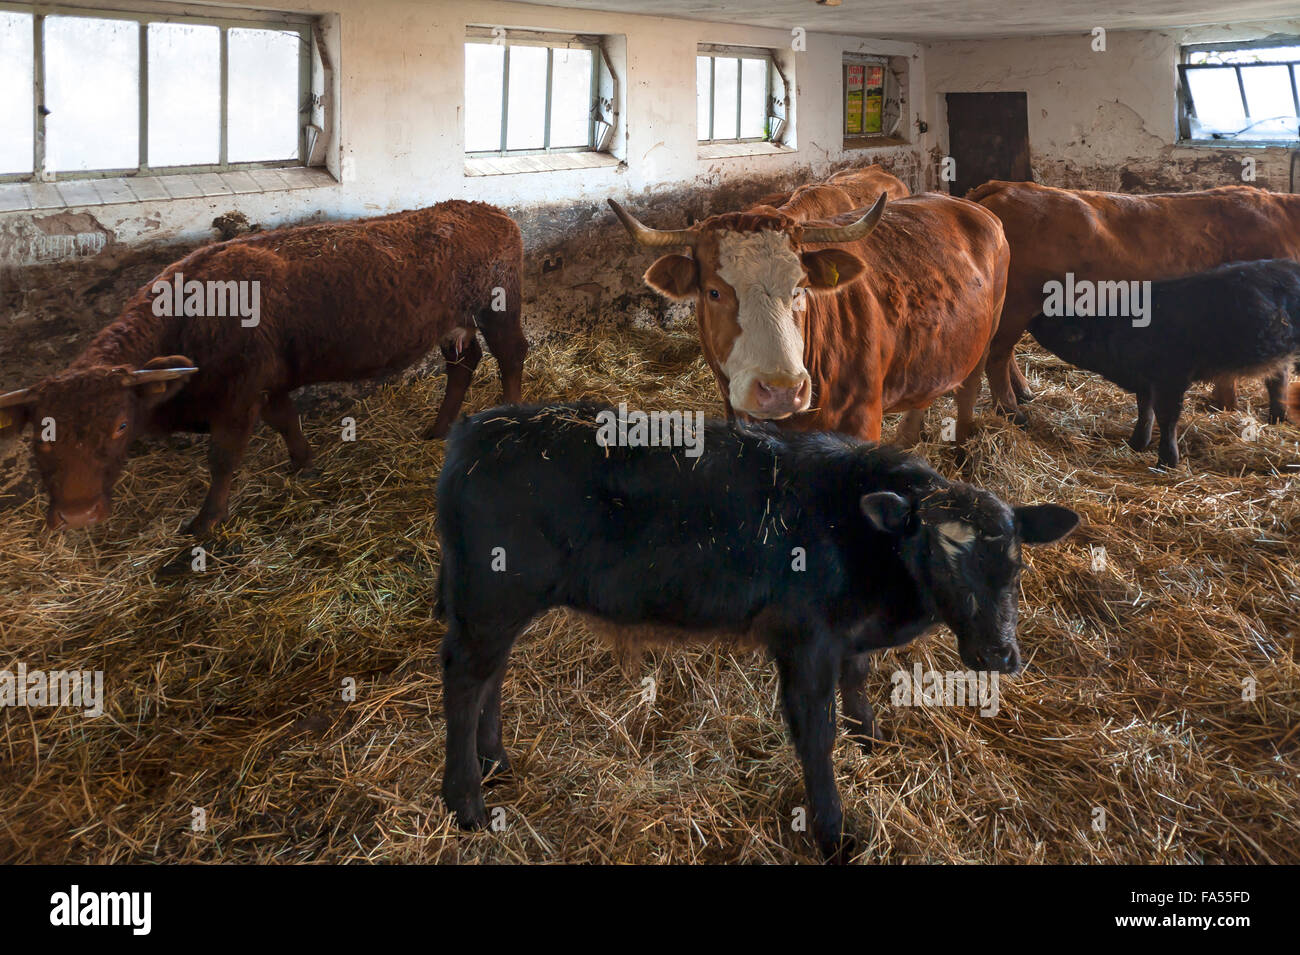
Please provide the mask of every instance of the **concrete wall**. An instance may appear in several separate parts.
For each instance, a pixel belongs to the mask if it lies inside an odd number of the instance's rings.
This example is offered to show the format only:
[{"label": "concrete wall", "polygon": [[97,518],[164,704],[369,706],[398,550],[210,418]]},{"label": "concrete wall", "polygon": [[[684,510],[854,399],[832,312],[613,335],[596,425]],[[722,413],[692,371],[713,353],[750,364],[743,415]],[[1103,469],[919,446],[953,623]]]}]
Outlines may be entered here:
[{"label": "concrete wall", "polygon": [[[845,162],[884,161],[914,186],[921,182],[920,144],[844,152],[841,131],[841,51],[907,56],[911,65],[907,108],[924,101],[922,50],[913,44],[808,34],[806,52],[794,52],[788,31],[493,2],[405,2],[401,0],[336,0],[331,4],[280,0],[280,9],[329,12],[327,42],[337,73],[340,124],[328,166],[344,180],[329,187],[228,197],[107,205],[58,213],[108,237],[105,248],[84,265],[112,270],[123,250],[158,242],[196,244],[214,239],[213,217],[234,210],[266,228],[321,219],[375,215],[458,197],[488,201],[506,207],[520,222],[528,249],[530,334],[536,335],[612,321],[665,319],[658,300],[645,291],[638,276],[653,258],[631,246],[603,202],[613,195],[655,223],[682,225],[688,215],[701,215],[754,198],[765,190],[822,175]],[[467,23],[611,35],[622,97],[616,153],[624,162],[603,168],[478,177],[463,174],[463,45]],[[701,160],[695,135],[695,54],[700,42],[769,47],[787,51],[782,60],[796,87],[793,109],[795,149],[784,154]],[[17,240],[34,228],[31,213],[0,214],[0,250],[31,246]],[[39,268],[8,279],[29,285],[42,277]],[[542,275],[541,261],[562,266]],[[904,132],[916,136],[910,111]]]},{"label": "concrete wall", "polygon": [[927,93],[941,155],[947,150],[946,92],[1027,91],[1031,159],[1038,178],[1049,185],[1134,192],[1177,191],[1242,182],[1243,156],[1256,158],[1257,184],[1281,191],[1288,189],[1288,151],[1283,149],[1177,145],[1176,69],[1179,48],[1183,44],[1258,39],[1274,34],[1300,35],[1300,19],[1270,23],[1191,28],[1177,31],[1109,32],[1105,52],[1093,52],[1091,35],[933,43],[926,47]]}]

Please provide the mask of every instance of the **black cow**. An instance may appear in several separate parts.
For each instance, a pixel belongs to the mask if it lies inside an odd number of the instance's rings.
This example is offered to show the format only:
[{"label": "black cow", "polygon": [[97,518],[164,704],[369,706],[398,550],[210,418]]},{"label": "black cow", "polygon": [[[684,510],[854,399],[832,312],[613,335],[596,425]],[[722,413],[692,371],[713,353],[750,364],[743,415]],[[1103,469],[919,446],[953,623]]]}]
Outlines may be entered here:
[{"label": "black cow", "polygon": [[509,768],[501,740],[500,689],[512,644],[534,617],[551,607],[570,607],[620,626],[652,624],[680,629],[699,640],[719,633],[746,634],[765,645],[778,666],[783,705],[804,774],[816,840],[825,857],[843,862],[855,848],[846,834],[831,762],[836,684],[841,688],[846,721],[861,741],[875,733],[863,686],[869,651],[905,644],[944,622],[955,632],[963,662],[973,669],[1015,673],[1021,665],[1016,637],[1021,545],[1051,542],[1071,531],[1079,517],[1054,505],[1012,508],[987,491],[946,480],[914,456],[838,434],[781,432],[771,426],[705,423],[702,452],[691,458],[679,448],[602,446],[597,439],[602,405],[584,404],[503,408],[482,412],[454,426],[438,485],[438,532],[443,553],[438,610],[449,626],[442,644],[447,743],[443,796],[462,827],[479,828],[487,822],[480,778],[495,767]]},{"label": "black cow", "polygon": [[1029,330],[1039,343],[1069,363],[1096,373],[1137,396],[1138,418],[1129,444],[1139,452],[1151,442],[1153,419],[1160,424],[1159,464],[1172,467],[1178,463],[1177,429],[1186,390],[1192,382],[1248,375],[1266,376],[1270,424],[1286,419],[1287,358],[1300,352],[1300,263],[1285,258],[1224,265],[1193,276],[1151,283],[1149,315],[1140,319],[1116,316],[1050,317],[1041,313],[1029,323]]}]

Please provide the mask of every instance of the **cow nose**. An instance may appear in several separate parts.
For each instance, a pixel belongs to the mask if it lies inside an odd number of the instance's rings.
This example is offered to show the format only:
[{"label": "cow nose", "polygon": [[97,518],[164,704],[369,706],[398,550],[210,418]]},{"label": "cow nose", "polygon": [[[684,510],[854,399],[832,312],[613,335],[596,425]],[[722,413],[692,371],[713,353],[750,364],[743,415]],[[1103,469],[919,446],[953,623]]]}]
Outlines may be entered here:
[{"label": "cow nose", "polygon": [[1004,673],[1013,674],[1019,671],[1021,664],[1018,648],[1014,643],[1008,645],[994,646],[981,649],[978,655],[982,667],[988,670]]},{"label": "cow nose", "polygon": [[53,508],[47,522],[51,530],[58,529],[64,527],[75,529],[89,527],[104,519],[107,515],[107,509],[102,498],[84,506],[65,506]]},{"label": "cow nose", "polygon": [[753,392],[754,408],[763,414],[786,415],[804,411],[808,406],[810,391],[810,382],[807,376],[801,378],[775,377],[765,380],[760,378],[755,380]]}]

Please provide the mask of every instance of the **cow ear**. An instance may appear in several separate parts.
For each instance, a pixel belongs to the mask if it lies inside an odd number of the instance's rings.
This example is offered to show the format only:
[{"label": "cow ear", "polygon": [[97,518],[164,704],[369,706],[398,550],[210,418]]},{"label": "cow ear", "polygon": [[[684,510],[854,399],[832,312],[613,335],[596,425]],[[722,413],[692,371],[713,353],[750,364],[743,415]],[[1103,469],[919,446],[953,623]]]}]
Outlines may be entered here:
[{"label": "cow ear", "polygon": [[1062,538],[1074,530],[1080,522],[1080,516],[1070,509],[1055,505],[1041,505],[1016,507],[1014,511],[1017,533],[1022,542],[1029,545],[1050,543]]},{"label": "cow ear", "polygon": [[889,535],[900,535],[907,528],[911,513],[911,506],[907,500],[899,495],[891,492],[876,492],[863,495],[860,501],[861,510],[875,529]]},{"label": "cow ear", "polygon": [[132,387],[145,408],[152,408],[168,400],[187,384],[190,376],[198,370],[190,359],[182,355],[174,355],[153,358],[133,374],[135,382]]},{"label": "cow ear", "polygon": [[685,300],[694,296],[698,289],[696,261],[690,257],[679,254],[668,254],[659,259],[645,272],[644,279],[648,285],[668,298],[676,300]]},{"label": "cow ear", "polygon": [[836,289],[854,281],[865,271],[866,265],[861,259],[849,252],[841,249],[833,248],[813,251],[802,252],[802,263],[809,280],[809,288],[816,291],[822,291]]},{"label": "cow ear", "polygon": [[17,404],[5,407],[0,407],[0,440],[7,440],[16,438],[31,419],[31,406],[27,404]]}]

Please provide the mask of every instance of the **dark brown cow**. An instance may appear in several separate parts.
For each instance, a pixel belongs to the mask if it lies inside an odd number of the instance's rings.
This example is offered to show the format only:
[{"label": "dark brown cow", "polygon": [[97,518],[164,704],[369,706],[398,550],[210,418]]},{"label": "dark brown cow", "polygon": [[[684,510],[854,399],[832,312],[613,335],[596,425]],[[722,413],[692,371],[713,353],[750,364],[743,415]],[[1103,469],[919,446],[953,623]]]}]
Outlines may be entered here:
[{"label": "dark brown cow", "polygon": [[[1033,397],[1014,359],[1014,348],[1032,318],[1044,309],[1044,283],[1063,280],[1066,273],[1074,273],[1075,281],[1156,280],[1181,277],[1231,262],[1275,258],[1300,259],[1300,196],[1275,194],[1249,186],[1230,186],[1179,194],[1135,195],[1051,188],[1034,183],[993,181],[981,185],[967,195],[999,217],[1013,251],[1002,318],[989,355],[988,376],[993,399],[999,410],[1024,422],[1016,399]],[[1216,401],[1229,409],[1235,408],[1234,378],[1216,379]]]},{"label": "dark brown cow", "polygon": [[856,209],[864,209],[874,203],[883,192],[889,202],[908,197],[911,191],[902,181],[876,164],[865,167],[842,170],[823,183],[803,185],[792,191],[770,194],[758,200],[756,204],[777,207],[786,206],[787,212],[805,220],[824,218]]},{"label": "dark brown cow", "polygon": [[957,441],[968,436],[984,362],[1002,304],[1009,251],[996,218],[972,202],[932,193],[887,203],[883,194],[865,216],[855,212],[826,220],[804,218],[797,199],[778,209],[765,206],[711,217],[686,230],[660,231],[644,227],[611,200],[610,204],[637,241],[650,246],[691,245],[695,256],[665,255],[645,273],[646,283],[671,299],[694,300],[704,355],[716,376],[729,414],[776,420],[796,429],[828,429],[879,441],[883,413],[909,411],[898,437],[901,444],[919,441],[924,409],[940,396],[958,387]]},{"label": "dark brown cow", "polygon": [[[505,401],[519,402],[526,343],[520,323],[522,244],[519,228],[504,212],[484,203],[451,201],[426,209],[352,222],[300,227],[252,235],[200,249],[169,267],[135,294],[116,321],[102,330],[69,368],[30,387],[0,397],[0,435],[14,435],[31,422],[35,461],[51,500],[46,522],[50,528],[87,526],[109,516],[112,490],[134,436],[149,433],[210,432],[211,489],[189,529],[201,533],[226,519],[232,478],[259,417],[285,437],[293,471],[307,466],[312,456],[289,393],[307,384],[369,378],[397,372],[440,345],[447,362],[447,393],[427,437],[443,437],[456,416],[482,352],[476,327],[499,362]],[[227,283],[239,283],[260,304],[256,318],[228,317]],[[176,314],[170,291],[177,286],[199,294],[189,315]]]}]

